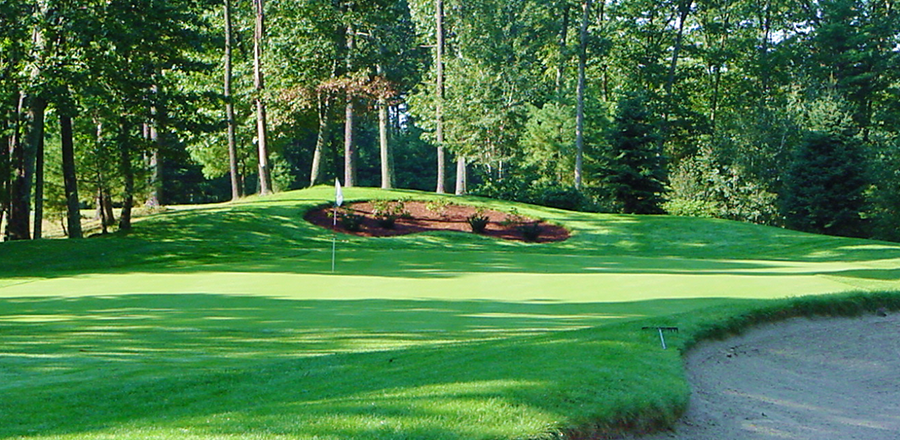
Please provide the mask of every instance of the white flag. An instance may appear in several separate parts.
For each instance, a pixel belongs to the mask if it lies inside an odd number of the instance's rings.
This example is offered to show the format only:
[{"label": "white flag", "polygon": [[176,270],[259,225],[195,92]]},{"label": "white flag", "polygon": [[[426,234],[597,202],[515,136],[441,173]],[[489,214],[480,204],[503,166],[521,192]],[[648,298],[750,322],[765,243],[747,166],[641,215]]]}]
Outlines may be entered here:
[{"label": "white flag", "polygon": [[342,192],[341,185],[338,179],[336,177],[335,182],[335,205],[337,206],[341,206],[343,202],[343,196]]}]

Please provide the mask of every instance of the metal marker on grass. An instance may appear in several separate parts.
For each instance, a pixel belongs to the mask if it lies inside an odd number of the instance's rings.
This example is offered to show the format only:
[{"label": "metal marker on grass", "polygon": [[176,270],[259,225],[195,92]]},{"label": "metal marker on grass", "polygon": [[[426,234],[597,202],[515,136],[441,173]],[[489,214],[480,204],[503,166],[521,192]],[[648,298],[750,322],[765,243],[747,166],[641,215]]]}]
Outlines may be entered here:
[{"label": "metal marker on grass", "polygon": [[667,347],[664,336],[664,331],[678,332],[678,327],[658,327],[646,326],[641,328],[644,330],[655,329],[659,332],[658,333],[660,338],[662,348],[666,351]]}]

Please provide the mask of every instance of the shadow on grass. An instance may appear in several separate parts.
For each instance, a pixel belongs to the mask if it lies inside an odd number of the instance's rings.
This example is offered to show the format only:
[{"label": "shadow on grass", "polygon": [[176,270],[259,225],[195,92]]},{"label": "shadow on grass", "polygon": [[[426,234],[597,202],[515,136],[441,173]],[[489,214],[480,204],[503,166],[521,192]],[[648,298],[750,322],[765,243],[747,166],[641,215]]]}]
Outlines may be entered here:
[{"label": "shadow on grass", "polygon": [[[600,215],[548,210],[546,218],[571,227],[574,236],[564,243],[532,244],[504,242],[470,234],[448,232],[386,238],[362,238],[337,234],[338,262],[342,275],[430,278],[455,277],[462,273],[500,272],[513,273],[636,273],[777,275],[787,273],[817,274],[823,271],[852,270],[853,278],[898,279],[881,268],[870,271],[859,267],[821,269],[813,267],[785,272],[785,263],[849,263],[900,258],[900,245],[861,240],[819,236],[728,221],[660,216]],[[315,202],[252,203],[206,209],[164,213],[139,223],[131,234],[76,241],[51,240],[0,244],[0,277],[53,277],[84,273],[111,272],[149,272],[153,273],[230,271],[329,274],[333,233],[303,221],[303,215]]]},{"label": "shadow on grass", "polygon": [[332,436],[336,438],[496,438],[526,431],[538,434],[554,427],[577,425],[614,408],[631,408],[641,388],[678,387],[682,379],[675,352],[660,352],[654,335],[637,330],[655,317],[736,301],[715,299],[675,300],[607,304],[511,303],[485,301],[297,301],[221,295],[144,295],[84,298],[7,299],[0,301],[0,343],[4,348],[0,361],[0,391],[12,398],[0,400],[0,438],[135,431],[134,439],[149,430],[174,431],[189,429],[193,435],[253,435]]}]

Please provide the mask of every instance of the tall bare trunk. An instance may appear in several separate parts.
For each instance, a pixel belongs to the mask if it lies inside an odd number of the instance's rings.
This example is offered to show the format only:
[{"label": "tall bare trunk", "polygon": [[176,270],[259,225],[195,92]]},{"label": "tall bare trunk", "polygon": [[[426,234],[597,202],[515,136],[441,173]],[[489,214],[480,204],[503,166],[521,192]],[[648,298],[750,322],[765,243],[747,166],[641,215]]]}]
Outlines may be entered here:
[{"label": "tall bare trunk", "polygon": [[666,94],[671,96],[675,79],[677,63],[682,46],[685,23],[690,12],[693,0],[681,0],[678,6],[679,8],[679,13],[678,28],[677,32],[668,74],[668,79],[666,85]]},{"label": "tall bare trunk", "polygon": [[[344,183],[347,188],[355,186],[356,175],[355,150],[353,135],[354,127],[354,120],[353,97],[351,90],[347,89],[345,108],[344,152]],[[351,73],[353,67],[351,61],[353,52],[355,48],[355,29],[351,24],[347,29],[347,71]]]},{"label": "tall bare trunk", "polygon": [[[108,233],[108,226],[115,224],[115,219],[110,196],[106,187],[106,182],[105,177],[100,167],[98,167],[95,175],[96,193],[96,218],[100,220],[103,234]],[[104,126],[102,122],[95,121],[96,126],[95,141],[98,147],[103,141]]]},{"label": "tall bare trunk", "polygon": [[[16,130],[16,121],[6,121],[10,127],[11,134],[5,139],[4,145],[0,145],[0,226],[5,226],[6,217],[9,209],[11,172],[10,167],[10,151],[17,141]],[[6,230],[4,227],[3,234],[3,239],[6,240]]]},{"label": "tall bare trunk", "polygon": [[344,159],[345,163],[344,170],[344,178],[345,186],[349,188],[355,186],[356,167],[355,160],[355,150],[353,142],[354,114],[352,97],[348,94],[346,98],[345,109],[344,144]]},{"label": "tall bare trunk", "polygon": [[772,5],[770,1],[765,1],[760,19],[760,37],[761,41],[758,59],[760,78],[759,82],[760,86],[760,106],[765,106],[769,92],[770,71],[769,66],[769,58],[768,54],[772,31]]},{"label": "tall bare trunk", "polygon": [[127,122],[123,120],[119,125],[119,130],[117,146],[120,153],[120,169],[123,179],[123,203],[122,210],[120,214],[119,225],[120,230],[131,230],[131,215],[134,202],[134,172],[132,164],[131,149],[130,143],[128,137],[128,131]]},{"label": "tall bare trunk", "polygon": [[321,179],[321,163],[328,130],[328,115],[330,111],[330,101],[327,97],[323,97],[320,92],[317,99],[318,126],[316,142],[313,157],[310,175],[310,186],[316,185]]},{"label": "tall bare trunk", "polygon": [[584,106],[586,82],[585,72],[587,57],[588,29],[590,11],[592,4],[592,0],[585,0],[582,5],[583,11],[582,20],[580,31],[578,75],[576,113],[576,152],[574,176],[575,188],[582,189],[583,173],[584,135]]},{"label": "tall bare trunk", "polygon": [[[379,144],[381,172],[381,189],[391,189],[393,186],[393,171],[391,165],[389,144],[388,137],[388,107],[387,100],[384,96],[380,96],[377,103],[378,108],[379,128]],[[378,75],[383,75],[383,70],[380,64],[377,67]]]},{"label": "tall bare trunk", "polygon": [[27,105],[25,116],[24,134],[19,142],[15,145],[10,153],[13,171],[11,186],[10,208],[8,216],[8,240],[26,240],[31,238],[30,229],[32,181],[34,177],[35,162],[38,145],[43,142],[44,132],[44,117],[46,105],[45,101],[38,97],[23,98],[20,102],[20,106]]},{"label": "tall bare trunk", "polygon": [[457,156],[456,178],[456,182],[455,195],[461,195],[466,194],[467,190],[467,167],[466,158],[461,155]]},{"label": "tall bare trunk", "polygon": [[564,99],[565,95],[565,67],[568,62],[566,54],[567,48],[567,41],[570,13],[570,6],[569,1],[565,0],[560,3],[562,18],[560,32],[558,37],[559,51],[559,62],[557,63],[556,82],[556,87],[557,101],[561,103]]},{"label": "tall bare trunk", "polygon": [[232,195],[232,200],[238,200],[242,195],[241,186],[239,180],[237,155],[236,146],[236,126],[232,93],[232,32],[231,9],[231,0],[224,0],[225,41],[224,60],[224,90],[225,110],[227,129],[227,140],[229,159],[229,166]]},{"label": "tall bare trunk", "polygon": [[436,125],[435,130],[437,154],[437,176],[436,193],[442,194],[445,193],[445,164],[446,160],[444,146],[443,119],[444,89],[444,65],[443,61],[444,49],[444,32],[443,27],[444,21],[443,0],[436,0],[436,12],[435,16],[436,30],[436,98],[435,111]]},{"label": "tall bare trunk", "polygon": [[59,120],[60,124],[61,150],[63,178],[67,205],[67,229],[69,238],[82,238],[81,216],[80,211],[80,205],[77,188],[77,179],[74,148],[72,124],[72,119],[70,115],[60,110]]},{"label": "tall bare trunk", "polygon": [[381,99],[379,105],[379,139],[380,149],[381,171],[382,181],[381,186],[384,190],[393,188],[393,173],[391,161],[391,156],[389,147],[387,122],[387,104],[384,99]]},{"label": "tall bare trunk", "polygon": [[264,98],[265,87],[262,69],[262,45],[265,34],[264,17],[264,0],[253,0],[255,8],[254,59],[254,81],[256,94],[255,98],[257,118],[257,136],[258,158],[259,182],[260,194],[265,195],[272,193],[267,143],[267,132],[266,109]]},{"label": "tall bare trunk", "polygon": [[[166,119],[165,109],[154,106],[151,109],[151,119],[148,129],[149,133],[148,137],[152,146],[149,158],[149,185],[150,193],[146,205],[150,207],[157,207],[163,205],[163,181],[164,165],[161,154],[164,146]],[[157,90],[157,86],[153,86],[154,94]]]},{"label": "tall bare trunk", "polygon": [[[35,240],[41,239],[42,235],[44,198],[44,188],[45,180],[44,176],[45,166],[45,158],[44,137],[42,134],[36,143],[34,174],[33,216],[33,231],[32,238]],[[41,125],[46,125],[43,121]],[[42,127],[40,131],[45,131]]]},{"label": "tall bare trunk", "polygon": [[100,172],[98,172],[96,177],[97,189],[97,193],[95,197],[96,209],[96,218],[100,220],[101,232],[103,234],[108,234],[108,229],[109,221],[106,215],[106,211],[104,209],[104,194],[102,185],[102,176]]}]

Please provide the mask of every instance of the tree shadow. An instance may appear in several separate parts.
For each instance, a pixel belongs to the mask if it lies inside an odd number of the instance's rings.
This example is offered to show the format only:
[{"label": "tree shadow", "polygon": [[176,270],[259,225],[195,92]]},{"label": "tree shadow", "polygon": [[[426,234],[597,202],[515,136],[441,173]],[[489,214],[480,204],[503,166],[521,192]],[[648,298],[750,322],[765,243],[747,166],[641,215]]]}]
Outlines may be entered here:
[{"label": "tree shadow", "polygon": [[[331,274],[331,248],[334,243],[340,275],[428,278],[455,277],[462,273],[625,273],[777,275],[787,273],[819,274],[840,269],[812,266],[785,272],[785,263],[851,263],[900,258],[900,245],[870,241],[820,236],[733,222],[688,218],[644,216],[598,215],[550,210],[548,219],[569,225],[574,235],[564,243],[532,244],[507,242],[466,233],[444,232],[388,238],[364,238],[335,234],[302,220],[305,213],[317,205],[311,202],[282,203],[276,204],[252,204],[168,213],[147,220],[128,235],[78,241],[50,240],[26,243],[5,243],[0,248],[0,260],[4,261],[0,277],[52,277],[83,273],[127,271],[157,273],[235,271],[316,274]],[[854,268],[857,276],[866,277],[866,270]]]},{"label": "tree shadow", "polygon": [[[495,424],[512,423],[527,416],[547,425],[552,417],[571,423],[570,415],[584,415],[580,397],[571,396],[572,413],[558,414],[559,397],[546,407],[547,396],[576,394],[587,387],[599,388],[634,374],[596,367],[613,359],[632,359],[636,369],[665,366],[653,335],[636,330],[655,314],[669,314],[728,303],[734,300],[710,299],[578,304],[551,302],[516,303],[488,301],[299,301],[243,296],[207,295],[130,295],[80,298],[20,298],[0,300],[0,341],[5,348],[0,363],[5,394],[16,397],[0,401],[0,438],[78,434],[110,430],[199,429],[210,435],[283,434],[302,437],[326,434],[343,438],[376,437],[392,431],[407,438],[488,438]],[[484,421],[460,407],[474,402],[498,414]],[[681,381],[678,367],[664,374],[646,372],[662,381]],[[609,400],[628,399],[634,390],[609,396]],[[445,418],[474,418],[445,426]],[[656,387],[659,383],[635,384],[637,388]]]}]

